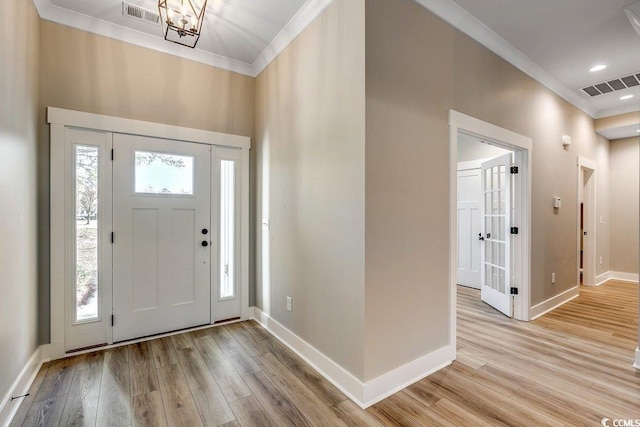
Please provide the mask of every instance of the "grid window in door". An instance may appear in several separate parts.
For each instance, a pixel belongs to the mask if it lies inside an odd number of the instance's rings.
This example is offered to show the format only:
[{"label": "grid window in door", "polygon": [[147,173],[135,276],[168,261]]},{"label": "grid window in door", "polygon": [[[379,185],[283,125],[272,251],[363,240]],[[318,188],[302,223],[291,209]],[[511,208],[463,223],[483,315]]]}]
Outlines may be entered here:
[{"label": "grid window in door", "polygon": [[235,193],[236,189],[235,176],[235,161],[229,160],[221,160],[220,165],[220,240],[220,263],[219,268],[220,274],[219,297],[221,300],[226,299],[232,299],[236,297],[235,282],[235,220],[236,212]]},{"label": "grid window in door", "polygon": [[75,242],[75,321],[80,322],[99,318],[98,306],[98,263],[99,223],[98,219],[99,181],[99,146],[74,145],[75,196],[74,206]]}]

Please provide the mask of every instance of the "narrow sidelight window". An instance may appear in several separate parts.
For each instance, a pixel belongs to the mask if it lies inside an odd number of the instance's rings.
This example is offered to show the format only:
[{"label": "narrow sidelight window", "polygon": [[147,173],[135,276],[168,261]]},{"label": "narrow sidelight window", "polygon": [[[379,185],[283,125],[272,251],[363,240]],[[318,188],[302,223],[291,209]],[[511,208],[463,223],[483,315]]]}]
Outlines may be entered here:
[{"label": "narrow sidelight window", "polygon": [[221,160],[220,201],[220,284],[219,295],[220,299],[230,299],[234,298],[236,293],[235,286],[235,215],[236,211],[235,200],[235,161],[225,160]]},{"label": "narrow sidelight window", "polygon": [[74,153],[75,169],[75,273],[75,322],[94,319],[99,317],[98,306],[98,237],[99,233],[98,208],[98,183],[99,147],[93,146],[75,145]]}]

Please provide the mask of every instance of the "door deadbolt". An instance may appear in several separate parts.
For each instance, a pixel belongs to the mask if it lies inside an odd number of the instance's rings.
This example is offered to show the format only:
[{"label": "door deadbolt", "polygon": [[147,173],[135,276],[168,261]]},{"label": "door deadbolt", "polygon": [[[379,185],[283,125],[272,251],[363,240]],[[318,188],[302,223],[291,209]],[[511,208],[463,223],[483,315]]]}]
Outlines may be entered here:
[{"label": "door deadbolt", "polygon": [[480,241],[484,241],[485,239],[482,235],[482,233],[479,233],[479,237],[478,237]]},{"label": "door deadbolt", "polygon": [[208,229],[204,228],[203,227],[202,231],[201,231],[203,235],[207,235],[208,233]]},{"label": "door deadbolt", "polygon": [[202,243],[201,243],[203,247],[207,247],[209,244],[209,242],[205,240],[206,241],[202,241]]}]

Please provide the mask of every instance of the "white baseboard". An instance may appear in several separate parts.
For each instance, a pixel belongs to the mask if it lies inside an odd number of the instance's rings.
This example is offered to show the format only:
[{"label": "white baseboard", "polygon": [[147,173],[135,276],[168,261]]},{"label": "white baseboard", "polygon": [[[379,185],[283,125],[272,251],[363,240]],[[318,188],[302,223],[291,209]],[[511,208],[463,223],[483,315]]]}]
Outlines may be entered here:
[{"label": "white baseboard", "polygon": [[610,279],[629,282],[638,283],[639,281],[639,275],[635,273],[618,272],[614,271],[610,271]]},{"label": "white baseboard", "polygon": [[374,379],[367,382],[363,382],[311,345],[256,307],[253,307],[253,318],[275,337],[299,356],[359,406],[364,409],[419,380],[449,365],[455,358],[455,350],[450,346],[446,346]]},{"label": "white baseboard", "polygon": [[21,396],[27,393],[33,382],[43,363],[49,360],[49,344],[39,346],[25,365],[20,373],[0,403],[0,426],[8,426],[17,412],[23,399],[10,400],[14,396]]},{"label": "white baseboard", "polygon": [[611,272],[609,271],[606,272],[601,274],[597,276],[596,275],[595,286],[599,286],[603,284],[611,278]]},{"label": "white baseboard", "polygon": [[556,296],[549,299],[530,308],[529,312],[529,316],[530,320],[534,320],[539,317],[545,314],[570,301],[579,296],[579,285],[569,289]]},{"label": "white baseboard", "polygon": [[635,354],[635,362],[633,366],[635,368],[640,370],[640,347],[636,349]]},{"label": "white baseboard", "polygon": [[450,365],[455,358],[455,350],[452,346],[448,345],[439,349],[369,381],[364,384],[364,400],[363,404],[357,403],[364,409],[407,387],[412,384]]}]

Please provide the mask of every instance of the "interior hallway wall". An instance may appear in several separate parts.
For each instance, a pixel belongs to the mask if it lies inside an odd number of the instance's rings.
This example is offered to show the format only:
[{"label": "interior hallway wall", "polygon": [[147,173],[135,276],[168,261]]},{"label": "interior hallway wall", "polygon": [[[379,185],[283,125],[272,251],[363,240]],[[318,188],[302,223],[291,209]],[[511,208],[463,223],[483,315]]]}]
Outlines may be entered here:
[{"label": "interior hallway wall", "polygon": [[[364,225],[365,92],[364,87],[364,0],[335,0],[257,77],[256,92],[257,201],[258,221],[270,218],[270,229],[258,233],[258,307],[358,378],[362,378],[363,349]],[[293,311],[286,311],[286,296],[293,297]]]},{"label": "interior hallway wall", "polygon": [[639,207],[640,200],[639,196],[640,188],[640,138],[636,137],[610,141],[610,167],[611,175],[610,179],[611,243],[611,257],[610,270],[616,272],[638,274],[640,257],[639,250],[639,220],[640,216]]},{"label": "interior hallway wall", "polygon": [[37,278],[37,234],[36,167],[38,88],[39,18],[32,2],[23,0],[4,0],[0,9],[0,24],[3,30],[0,42],[0,145],[0,399],[4,397],[37,347],[38,320],[37,299],[38,295]]},{"label": "interior hallway wall", "polygon": [[[40,293],[38,310],[41,314],[40,329],[40,342],[49,342],[49,196],[49,127],[46,123],[45,110],[48,106],[199,129],[235,134],[252,137],[254,122],[254,93],[255,79],[250,77],[217,68],[43,20],[40,31],[40,119],[38,157],[39,183],[39,272]],[[251,261],[251,271],[255,263]],[[253,225],[251,229],[253,243]]]},{"label": "interior hallway wall", "polygon": [[[365,379],[370,379],[447,345],[450,316],[449,303],[449,155],[448,110],[452,109],[532,138],[533,147],[531,304],[535,305],[576,286],[577,250],[577,155],[588,157],[598,163],[598,197],[597,214],[604,218],[597,230],[597,252],[605,261],[598,268],[598,274],[609,270],[608,140],[595,135],[593,119],[473,40],[410,0],[368,0],[366,4],[366,72],[367,78],[366,207],[365,366]],[[574,143],[569,151],[563,151],[561,137],[565,134],[572,136]],[[553,196],[563,197],[563,207],[555,214],[552,205]],[[556,284],[551,283],[551,272],[556,272]]]}]

